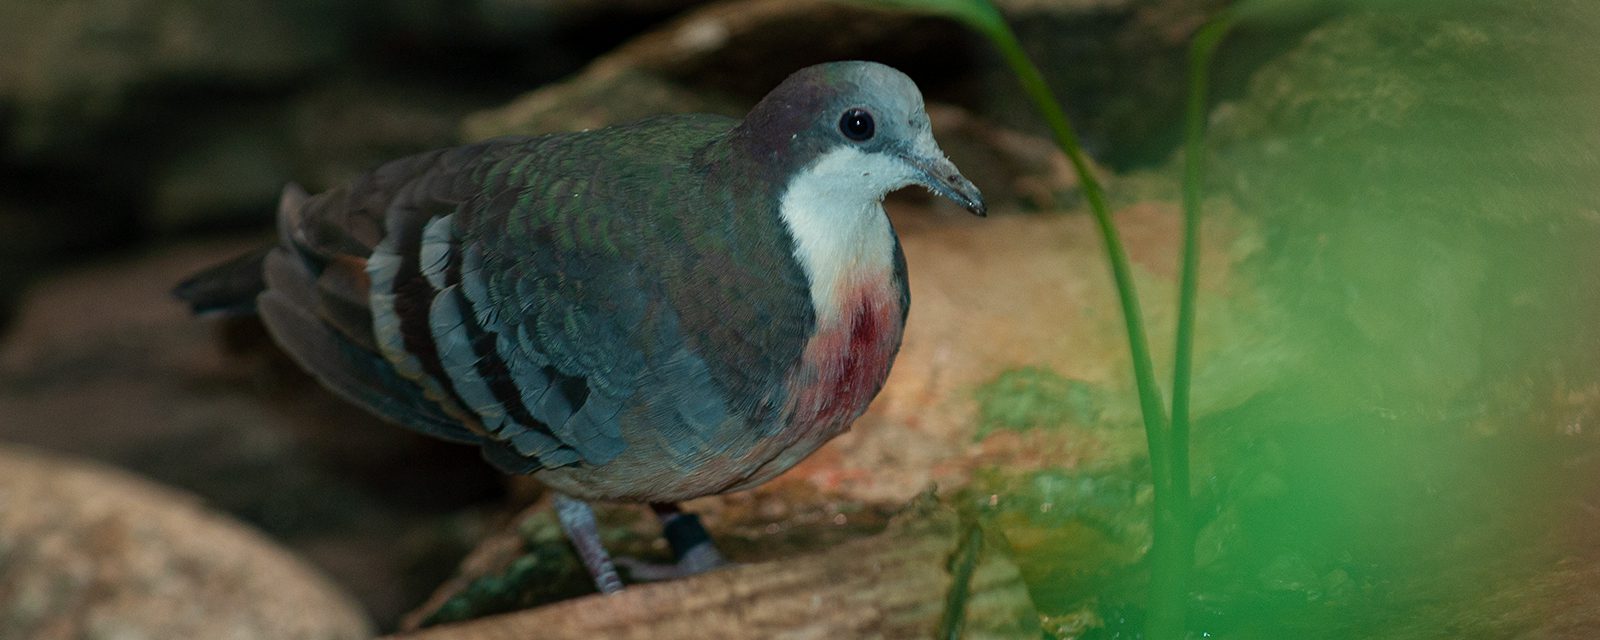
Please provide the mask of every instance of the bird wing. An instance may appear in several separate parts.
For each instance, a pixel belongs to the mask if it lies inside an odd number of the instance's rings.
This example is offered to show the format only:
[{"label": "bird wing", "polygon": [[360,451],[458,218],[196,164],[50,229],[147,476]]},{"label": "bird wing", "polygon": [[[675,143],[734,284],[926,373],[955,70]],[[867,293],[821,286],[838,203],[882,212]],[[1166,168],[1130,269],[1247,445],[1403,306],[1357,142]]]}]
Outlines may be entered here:
[{"label": "bird wing", "polygon": [[[730,129],[731,119],[701,116],[654,119],[597,133],[536,140],[513,160],[490,169],[489,187],[453,221],[462,260],[459,300],[468,334],[480,329],[495,335],[492,358],[505,365],[500,377],[521,391],[522,408],[544,428],[529,429],[522,419],[504,434],[519,455],[548,461],[601,464],[619,455],[627,443],[666,450],[663,461],[687,464],[706,452],[720,430],[744,428],[750,417],[761,418],[782,401],[774,387],[809,335],[809,299],[803,274],[790,260],[779,266],[741,254],[788,255],[789,247],[772,248],[782,237],[774,210],[766,224],[751,224],[760,215],[741,209],[693,154]],[[458,314],[450,311],[443,320],[454,324]]]},{"label": "bird wing", "polygon": [[404,235],[430,218],[447,214],[470,194],[469,168],[497,149],[493,144],[435,151],[390,162],[342,186],[312,197],[293,184],[286,188],[278,212],[279,242],[264,259],[265,290],[256,298],[257,309],[277,342],[297,361],[332,390],[386,419],[450,441],[482,443],[484,431],[474,416],[420,372],[395,365],[379,343],[374,324],[368,262],[379,246],[390,239],[392,229]]},{"label": "bird wing", "polygon": [[[712,283],[693,281],[704,268],[684,237],[704,237],[707,223],[727,224],[739,211],[688,211],[681,184],[695,180],[684,153],[727,130],[732,121],[706,117],[651,122],[591,133],[497,140],[403,159],[280,214],[285,244],[270,259],[262,312],[282,343],[329,386],[380,414],[437,436],[481,443],[489,460],[514,473],[576,464],[603,465],[623,452],[625,423],[649,423],[629,435],[684,450],[705,444],[773,380],[789,348],[759,349],[751,369],[720,366],[692,336],[712,335],[743,312],[769,317],[772,271],[756,260],[748,272],[719,274]],[[803,329],[776,323],[776,331],[803,340]],[[787,283],[804,288],[803,276],[785,273]],[[793,311],[782,315],[793,323],[810,320]],[[681,312],[708,303],[714,311]],[[727,302],[753,296],[751,305]]]}]

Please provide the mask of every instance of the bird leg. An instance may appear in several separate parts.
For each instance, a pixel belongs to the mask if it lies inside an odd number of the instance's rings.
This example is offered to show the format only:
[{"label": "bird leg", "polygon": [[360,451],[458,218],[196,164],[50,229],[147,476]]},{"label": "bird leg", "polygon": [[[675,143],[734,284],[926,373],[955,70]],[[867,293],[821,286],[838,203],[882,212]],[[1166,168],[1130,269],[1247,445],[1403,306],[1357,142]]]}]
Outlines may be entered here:
[{"label": "bird leg", "polygon": [[662,524],[663,534],[676,559],[676,564],[649,563],[630,558],[618,558],[616,563],[629,570],[632,579],[643,581],[654,581],[674,579],[700,573],[731,564],[717,549],[697,515],[683,511],[674,503],[652,503],[651,507]]},{"label": "bird leg", "polygon": [[610,594],[622,591],[622,583],[611,558],[600,538],[598,526],[593,510],[586,502],[557,493],[555,497],[555,509],[562,528],[594,580],[597,589],[602,593]]}]

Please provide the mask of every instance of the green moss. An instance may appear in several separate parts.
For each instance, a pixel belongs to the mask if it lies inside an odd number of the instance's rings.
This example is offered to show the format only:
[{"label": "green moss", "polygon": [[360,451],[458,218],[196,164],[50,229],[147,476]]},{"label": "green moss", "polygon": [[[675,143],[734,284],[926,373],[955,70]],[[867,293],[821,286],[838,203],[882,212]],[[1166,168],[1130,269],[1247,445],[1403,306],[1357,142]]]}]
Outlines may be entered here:
[{"label": "green moss", "polygon": [[524,546],[522,555],[513,560],[500,572],[478,578],[442,605],[425,621],[424,626],[463,621],[499,613],[514,611],[591,592],[593,588],[588,576],[567,544],[553,515],[546,510],[525,518],[518,528]]},{"label": "green moss", "polygon": [[1098,421],[1103,404],[1100,392],[1086,383],[1066,378],[1045,367],[1024,367],[1004,372],[992,381],[978,388],[976,394],[979,405],[979,438],[999,429],[1022,430],[1060,427],[1067,424],[1090,425]]},{"label": "green moss", "polygon": [[1142,466],[1128,466],[1092,474],[1056,469],[1021,472],[1000,466],[979,470],[959,499],[978,508],[988,524],[1000,533],[1047,625],[1058,638],[1081,638],[1091,629],[1134,628],[1124,612],[1142,601],[1146,574],[1136,569],[1150,543],[1150,488]]}]

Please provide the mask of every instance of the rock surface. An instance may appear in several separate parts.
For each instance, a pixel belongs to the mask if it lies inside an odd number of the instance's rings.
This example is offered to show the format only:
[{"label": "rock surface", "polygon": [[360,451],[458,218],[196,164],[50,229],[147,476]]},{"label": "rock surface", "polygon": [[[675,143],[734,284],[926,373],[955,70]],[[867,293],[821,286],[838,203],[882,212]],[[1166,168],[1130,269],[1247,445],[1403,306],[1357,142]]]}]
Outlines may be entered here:
[{"label": "rock surface", "polygon": [[69,0],[61,2],[0,2],[0,41],[4,47],[0,60],[0,94],[15,110],[6,151],[24,157],[92,152],[94,136],[126,112],[127,104],[142,85],[165,82],[218,82],[266,86],[285,82],[342,53],[341,23],[304,11],[284,10],[277,2],[242,0],[220,3],[179,0]]},{"label": "rock surface", "polygon": [[192,245],[79,270],[44,282],[26,300],[22,314],[0,344],[0,439],[105,462],[196,494],[212,506],[264,530],[323,569],[361,601],[380,625],[387,626],[434,588],[472,542],[480,514],[472,508],[502,496],[501,479],[468,448],[444,444],[386,425],[324,392],[267,344],[259,324],[193,318],[166,292],[185,275],[257,244],[252,238]]},{"label": "rock surface", "polygon": [[883,534],[845,543],[820,552],[773,562],[744,564],[665,583],[630,586],[621,593],[577,599],[550,606],[393,636],[397,640],[472,640],[534,636],[556,639],[618,638],[684,640],[707,638],[880,638],[957,637],[989,640],[1039,638],[1038,619],[1016,566],[1003,552],[1004,542],[988,536],[974,522],[925,500],[902,513]]},{"label": "rock surface", "polygon": [[340,640],[370,637],[372,628],[357,604],[307,565],[251,529],[202,507],[197,499],[116,470],[20,448],[0,447],[0,637],[44,640],[80,638],[202,638]]},{"label": "rock surface", "polygon": [[[853,6],[830,0],[738,0],[709,5],[684,15],[617,48],[591,63],[582,73],[558,85],[562,89],[534,92],[499,110],[469,119],[465,133],[474,138],[507,133],[535,133],[597,127],[662,113],[703,111],[741,117],[748,106],[797,68],[840,58],[875,59],[912,73],[959,59],[959,44],[970,39],[959,26],[942,19]],[[937,78],[948,80],[948,70]]]},{"label": "rock surface", "polygon": [[569,73],[616,43],[682,9],[695,0],[421,1],[376,5],[358,0],[268,2],[264,0],[0,0],[0,239],[0,322],[17,285],[76,252],[122,248],[150,235],[266,224],[282,183],[293,180],[319,189],[396,156],[453,143],[459,117]]},{"label": "rock surface", "polygon": [[[1468,1],[1411,3],[1399,11],[1385,3],[1351,2],[1258,69],[1243,95],[1213,111],[1208,191],[1261,231],[1256,256],[1243,264],[1272,318],[1262,342],[1293,345],[1293,356],[1273,362],[1253,401],[1203,418],[1195,431],[1197,497],[1200,600],[1230,604],[1216,607],[1216,636],[1283,637],[1320,634],[1386,638],[1478,637],[1580,637],[1593,626],[1592,600],[1553,596],[1593,580],[1593,538],[1576,543],[1549,534],[1569,524],[1595,531],[1595,348],[1600,342],[1600,297],[1585,274],[1595,272],[1600,220],[1594,213],[1599,82],[1587,66],[1600,30],[1600,4],[1574,2],[1527,5]],[[1274,613],[1249,613],[1246,602],[1290,604]],[[1227,377],[1250,368],[1224,367],[1208,377]]]}]

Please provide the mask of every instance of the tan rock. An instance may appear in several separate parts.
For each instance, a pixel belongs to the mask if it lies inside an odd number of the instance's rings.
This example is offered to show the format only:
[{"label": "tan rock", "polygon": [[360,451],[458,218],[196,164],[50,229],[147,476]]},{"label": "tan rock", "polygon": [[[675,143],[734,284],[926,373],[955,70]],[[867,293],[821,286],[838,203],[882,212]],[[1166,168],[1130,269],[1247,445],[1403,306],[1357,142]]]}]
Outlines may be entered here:
[{"label": "tan rock", "polygon": [[0,448],[0,638],[254,638],[331,640],[369,637],[372,629],[357,605],[309,567],[253,530],[203,508],[195,498],[116,470],[20,448]]},{"label": "tan rock", "polygon": [[389,625],[434,588],[430,580],[448,570],[469,543],[472,518],[458,510],[497,496],[502,479],[471,448],[439,441],[384,423],[328,393],[275,350],[258,323],[195,318],[167,293],[175,283],[195,271],[265,242],[263,238],[188,244],[75,270],[38,283],[0,345],[0,440],[105,463],[201,497],[208,506],[254,525],[322,570],[357,598],[380,625]]},{"label": "tan rock", "polygon": [[391,637],[395,640],[482,640],[492,638],[636,638],[640,639],[761,638],[905,638],[950,637],[994,639],[1039,637],[1038,616],[1016,565],[1003,552],[1004,541],[992,539],[972,521],[962,521],[953,510],[923,500],[903,514],[882,534],[781,561],[745,564],[663,583],[634,585],[617,594],[590,596],[544,607],[431,628]]}]

